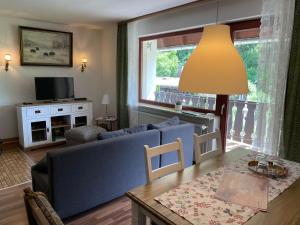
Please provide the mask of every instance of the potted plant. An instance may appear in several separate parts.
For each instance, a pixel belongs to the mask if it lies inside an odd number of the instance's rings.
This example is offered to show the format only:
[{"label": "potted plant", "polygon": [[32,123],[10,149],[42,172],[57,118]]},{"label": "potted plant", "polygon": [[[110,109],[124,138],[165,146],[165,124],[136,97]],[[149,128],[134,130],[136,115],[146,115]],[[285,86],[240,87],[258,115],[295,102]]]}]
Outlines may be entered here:
[{"label": "potted plant", "polygon": [[182,102],[180,101],[176,101],[175,106],[175,110],[177,111],[181,111],[182,109]]}]

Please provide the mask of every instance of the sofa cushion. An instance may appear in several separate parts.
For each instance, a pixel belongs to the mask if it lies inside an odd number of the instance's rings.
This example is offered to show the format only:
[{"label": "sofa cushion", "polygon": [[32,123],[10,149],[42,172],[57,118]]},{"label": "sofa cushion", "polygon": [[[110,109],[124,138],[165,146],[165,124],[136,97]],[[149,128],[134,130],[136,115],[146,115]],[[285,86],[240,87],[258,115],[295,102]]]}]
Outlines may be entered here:
[{"label": "sofa cushion", "polygon": [[122,129],[120,130],[108,132],[106,132],[98,134],[98,140],[102,140],[118,137],[127,135],[130,134],[126,132]]},{"label": "sofa cushion", "polygon": [[68,143],[69,142],[74,141],[79,144],[80,143],[84,143],[96,140],[99,133],[107,132],[106,131],[105,129],[101,127],[91,126],[80,126],[82,127],[78,127],[65,132],[65,136]]},{"label": "sofa cushion", "polygon": [[178,116],[175,116],[163,122],[155,124],[149,124],[148,129],[159,129],[170,126],[179,125],[180,121]]},{"label": "sofa cushion", "polygon": [[[182,124],[175,126],[171,126],[159,129],[159,130],[161,134],[161,144],[167,144],[176,141],[177,138],[181,138],[183,146],[184,159],[185,163],[185,167],[188,167],[192,165],[193,161],[193,146],[194,148],[193,141],[193,135],[195,131],[195,127],[194,125],[189,123],[184,123],[186,124]],[[176,153],[175,152],[171,152],[171,153],[162,154],[161,157],[161,167],[172,164],[179,161]]]},{"label": "sofa cushion", "polygon": [[35,167],[35,170],[45,173],[49,172],[48,171],[48,167],[47,158],[45,155],[38,163],[36,163],[34,167]]},{"label": "sofa cushion", "polygon": [[124,131],[130,134],[137,133],[145,131],[147,131],[148,127],[148,125],[146,124],[143,124],[139,125],[129,128],[124,129]]}]

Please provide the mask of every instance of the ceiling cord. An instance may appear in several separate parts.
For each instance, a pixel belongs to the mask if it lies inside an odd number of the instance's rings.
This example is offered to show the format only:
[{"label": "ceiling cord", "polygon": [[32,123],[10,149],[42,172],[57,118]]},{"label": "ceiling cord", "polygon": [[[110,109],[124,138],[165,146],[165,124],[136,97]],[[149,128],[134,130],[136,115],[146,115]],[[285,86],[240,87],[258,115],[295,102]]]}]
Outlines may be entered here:
[{"label": "ceiling cord", "polygon": [[219,12],[220,2],[221,1],[217,0],[217,9],[216,20],[216,24],[218,24],[219,20]]}]

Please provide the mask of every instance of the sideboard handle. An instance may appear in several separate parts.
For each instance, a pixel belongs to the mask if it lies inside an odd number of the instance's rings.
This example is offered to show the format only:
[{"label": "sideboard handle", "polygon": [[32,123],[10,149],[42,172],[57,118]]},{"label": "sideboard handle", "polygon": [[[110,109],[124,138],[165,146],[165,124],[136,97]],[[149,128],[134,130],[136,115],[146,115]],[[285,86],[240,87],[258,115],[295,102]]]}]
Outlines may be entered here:
[{"label": "sideboard handle", "polygon": [[36,110],[35,113],[36,114],[38,114],[42,112],[40,110]]},{"label": "sideboard handle", "polygon": [[58,110],[59,112],[63,111],[63,108],[59,108]]},{"label": "sideboard handle", "polygon": [[78,107],[79,111],[80,110],[84,108],[81,106]]}]

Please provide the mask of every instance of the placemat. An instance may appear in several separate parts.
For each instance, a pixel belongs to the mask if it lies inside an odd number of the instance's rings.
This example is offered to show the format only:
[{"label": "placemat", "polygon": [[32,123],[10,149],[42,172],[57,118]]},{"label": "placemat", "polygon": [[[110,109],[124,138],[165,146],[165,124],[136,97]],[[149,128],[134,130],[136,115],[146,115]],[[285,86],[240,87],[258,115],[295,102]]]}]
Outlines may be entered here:
[{"label": "placemat", "polygon": [[268,195],[268,180],[266,177],[253,174],[242,173],[230,170],[225,171],[220,183],[217,191],[214,197],[220,200],[237,204],[259,210],[263,211],[267,211]]}]

